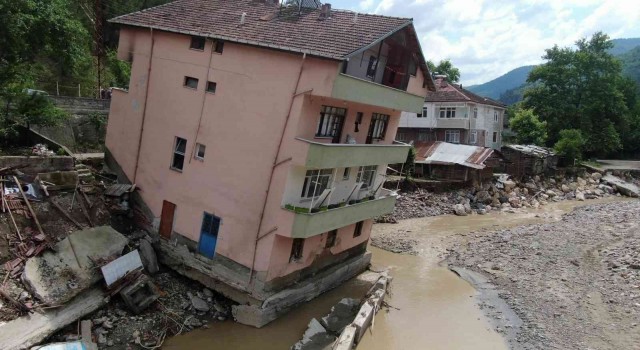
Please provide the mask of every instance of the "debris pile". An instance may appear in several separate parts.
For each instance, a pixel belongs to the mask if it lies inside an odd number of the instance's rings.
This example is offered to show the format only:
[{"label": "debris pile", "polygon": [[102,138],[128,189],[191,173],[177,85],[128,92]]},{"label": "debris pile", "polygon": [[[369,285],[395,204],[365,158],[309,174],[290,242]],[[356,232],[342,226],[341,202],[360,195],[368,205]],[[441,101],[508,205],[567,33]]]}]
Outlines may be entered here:
[{"label": "debris pile", "polygon": [[492,182],[467,189],[438,194],[429,192],[423,189],[418,189],[412,192],[403,192],[398,199],[393,213],[377,218],[378,223],[395,223],[399,220],[412,218],[454,214],[463,216],[475,213],[482,215],[492,210],[498,210],[513,213],[520,208],[537,208],[551,202],[572,199],[581,201],[614,195],[633,195],[627,187],[633,184],[622,185],[625,181],[611,175],[604,176],[600,173],[594,172],[575,177],[551,177],[535,176],[522,181],[511,180],[506,174],[497,174]]}]

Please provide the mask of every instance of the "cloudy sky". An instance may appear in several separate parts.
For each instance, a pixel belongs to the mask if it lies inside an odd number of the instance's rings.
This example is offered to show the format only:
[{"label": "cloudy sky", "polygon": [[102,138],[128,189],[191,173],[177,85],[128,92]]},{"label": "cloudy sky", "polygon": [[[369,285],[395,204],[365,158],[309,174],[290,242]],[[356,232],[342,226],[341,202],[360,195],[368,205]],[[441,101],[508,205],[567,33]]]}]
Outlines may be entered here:
[{"label": "cloudy sky", "polygon": [[600,30],[615,38],[640,37],[640,0],[326,0],[336,8],[401,17],[413,18],[426,58],[435,61],[448,57],[462,72],[461,82],[466,85],[486,82],[520,66],[541,63],[544,50],[554,45],[569,46],[582,37],[587,37]]}]

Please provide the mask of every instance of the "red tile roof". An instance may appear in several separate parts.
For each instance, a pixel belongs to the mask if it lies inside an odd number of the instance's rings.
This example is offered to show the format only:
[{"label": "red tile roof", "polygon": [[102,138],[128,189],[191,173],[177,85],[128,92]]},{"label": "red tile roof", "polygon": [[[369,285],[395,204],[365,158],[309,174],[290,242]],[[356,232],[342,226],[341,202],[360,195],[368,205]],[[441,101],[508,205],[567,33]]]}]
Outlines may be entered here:
[{"label": "red tile roof", "polygon": [[[130,26],[147,27],[165,31],[202,36],[294,52],[304,52],[310,55],[342,60],[346,58],[352,53],[376,42],[405,27],[412,27],[412,19],[365,14],[359,13],[356,21],[354,12],[332,9],[330,18],[320,19],[320,10],[305,8],[300,15],[297,8],[269,4],[264,0],[179,0],[174,2],[115,18],[111,22]],[[240,24],[242,13],[246,13],[244,26]]]},{"label": "red tile roof", "polygon": [[436,78],[436,85],[437,91],[428,91],[425,101],[428,102],[473,102],[475,103],[489,105],[502,108],[506,108],[506,105],[502,103],[489,98],[482,97],[468,90],[462,88],[460,85],[452,84],[441,78]]}]

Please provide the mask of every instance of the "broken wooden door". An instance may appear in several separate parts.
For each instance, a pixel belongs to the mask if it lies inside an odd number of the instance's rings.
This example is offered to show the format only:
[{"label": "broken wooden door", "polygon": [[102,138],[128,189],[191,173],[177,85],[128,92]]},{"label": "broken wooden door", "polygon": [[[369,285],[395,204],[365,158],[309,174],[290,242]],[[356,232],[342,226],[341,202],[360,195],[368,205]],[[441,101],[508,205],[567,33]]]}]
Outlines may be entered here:
[{"label": "broken wooden door", "polygon": [[162,207],[161,217],[159,231],[160,236],[168,240],[171,236],[173,228],[174,215],[176,206],[175,204],[165,200]]}]

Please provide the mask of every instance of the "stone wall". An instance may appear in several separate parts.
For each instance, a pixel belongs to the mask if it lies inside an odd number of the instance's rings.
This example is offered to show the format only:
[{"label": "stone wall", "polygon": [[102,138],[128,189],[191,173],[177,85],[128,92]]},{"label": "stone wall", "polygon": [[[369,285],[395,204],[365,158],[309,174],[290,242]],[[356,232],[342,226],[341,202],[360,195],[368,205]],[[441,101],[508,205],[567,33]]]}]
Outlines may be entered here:
[{"label": "stone wall", "polygon": [[65,171],[73,170],[74,166],[74,161],[72,157],[68,156],[52,156],[48,157],[32,156],[2,156],[0,159],[0,168],[15,166],[25,166],[18,169],[22,172],[28,174],[34,174],[46,172]]}]

